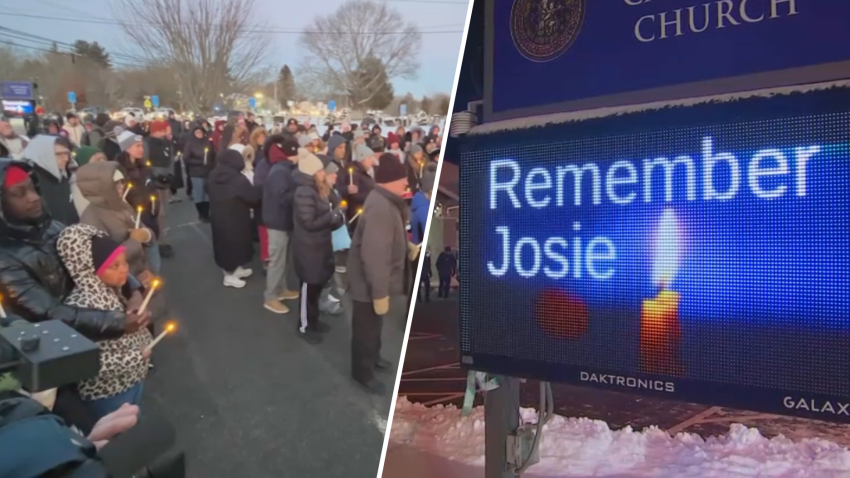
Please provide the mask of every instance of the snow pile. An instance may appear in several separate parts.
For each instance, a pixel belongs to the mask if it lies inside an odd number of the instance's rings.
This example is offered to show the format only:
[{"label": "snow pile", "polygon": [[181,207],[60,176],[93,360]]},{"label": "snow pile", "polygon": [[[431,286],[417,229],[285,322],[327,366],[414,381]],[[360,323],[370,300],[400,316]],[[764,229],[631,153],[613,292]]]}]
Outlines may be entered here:
[{"label": "snow pile", "polygon": [[829,82],[773,88],[707,96],[686,98],[666,101],[608,107],[562,113],[556,113],[489,122],[473,127],[469,133],[471,135],[483,135],[513,130],[520,130],[543,126],[581,121],[592,119],[658,110],[673,107],[687,107],[712,103],[723,103],[758,97],[765,98],[837,88],[850,87],[850,79]]},{"label": "snow pile", "polygon": [[[706,478],[769,477],[843,478],[850,477],[850,452],[844,447],[822,439],[806,439],[796,443],[782,436],[767,440],[756,429],[737,424],[731,426],[729,435],[704,439],[696,434],[680,433],[673,437],[653,426],[639,433],[628,427],[613,432],[605,422],[583,418],[578,419],[556,416],[545,426],[540,451],[541,461],[528,471],[536,475],[564,477],[693,477]],[[467,465],[484,466],[484,408],[476,407],[468,417],[462,417],[459,409],[452,405],[445,407],[441,405],[430,408],[415,404],[401,396],[397,399],[390,440]],[[521,414],[525,422],[535,422],[537,415],[535,409],[522,409]]]}]

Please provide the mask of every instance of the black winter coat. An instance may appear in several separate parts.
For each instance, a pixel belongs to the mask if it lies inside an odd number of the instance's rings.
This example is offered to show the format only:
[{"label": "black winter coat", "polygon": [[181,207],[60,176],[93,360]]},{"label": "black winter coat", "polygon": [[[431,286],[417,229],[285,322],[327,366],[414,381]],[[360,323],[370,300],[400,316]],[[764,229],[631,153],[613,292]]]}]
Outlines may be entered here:
[{"label": "black winter coat", "polygon": [[298,171],[296,164],[288,160],[278,162],[273,165],[263,185],[262,208],[262,222],[270,229],[288,232],[294,231],[292,204],[297,185],[293,174]]},{"label": "black winter coat", "polygon": [[242,155],[234,150],[225,150],[221,154],[215,167],[208,178],[207,186],[210,202],[214,259],[219,268],[229,272],[234,271],[237,267],[246,265],[252,259],[253,253],[252,221],[250,214],[251,208],[260,203],[260,193],[241,172],[245,165]]},{"label": "black winter coat", "polygon": [[65,225],[70,225],[79,223],[79,216],[71,196],[71,188],[69,179],[65,178],[60,180],[34,163],[33,174],[37,188],[43,200],[50,212],[51,217]]},{"label": "black winter coat", "polygon": [[[370,192],[374,189],[375,185],[374,180],[363,167],[360,162],[351,162],[345,174],[340,173],[339,176],[346,176],[344,185],[337,182],[339,190],[348,203],[347,216],[349,220],[359,212],[365,202]],[[351,183],[353,175],[353,184],[359,188],[357,194],[347,194],[347,188]],[[348,170],[354,171],[348,177]]]},{"label": "black winter coat", "polygon": [[188,177],[204,178],[208,177],[215,164],[215,151],[212,144],[206,135],[203,138],[199,139],[194,136],[194,131],[203,128],[196,126],[186,139],[182,152],[182,158],[184,162]]},{"label": "black winter coat", "polygon": [[[0,212],[0,291],[3,295],[4,306],[9,314],[15,314],[31,322],[38,322],[57,319],[61,320],[85,336],[96,341],[119,337],[124,334],[126,318],[123,312],[105,311],[78,308],[64,305],[64,300],[73,288],[73,282],[61,262],[56,249],[56,241],[64,226],[50,217],[47,213],[35,224],[22,225],[9,223]],[[6,172],[10,162],[0,159],[0,185],[5,180]]]},{"label": "black winter coat", "polygon": [[334,274],[335,266],[333,253],[332,232],[344,224],[345,220],[342,211],[333,204],[333,198],[321,199],[313,177],[296,170],[293,176],[298,185],[293,199],[294,227],[292,240],[295,271],[302,282],[313,285],[325,285]]}]

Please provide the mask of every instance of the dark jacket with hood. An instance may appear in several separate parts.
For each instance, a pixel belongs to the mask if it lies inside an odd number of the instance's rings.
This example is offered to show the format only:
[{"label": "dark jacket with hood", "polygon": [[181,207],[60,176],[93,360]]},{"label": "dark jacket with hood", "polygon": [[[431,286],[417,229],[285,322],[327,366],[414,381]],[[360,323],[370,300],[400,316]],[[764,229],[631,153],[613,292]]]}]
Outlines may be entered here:
[{"label": "dark jacket with hood", "polygon": [[147,268],[145,251],[143,245],[130,237],[130,230],[134,228],[135,212],[127,202],[122,200],[115,186],[115,177],[120,168],[116,162],[102,162],[100,163],[90,163],[80,168],[76,173],[78,186],[81,193],[89,203],[81,215],[80,223],[93,226],[107,233],[110,238],[124,246],[129,264],[131,273],[137,275]]},{"label": "dark jacket with hood", "polygon": [[[0,213],[0,291],[3,295],[6,310],[31,322],[59,319],[92,340],[102,340],[124,336],[126,318],[123,312],[105,311],[68,306],[63,303],[75,284],[62,264],[56,249],[56,241],[65,225],[53,220],[46,210],[44,215],[37,221],[27,224],[14,223]],[[4,181],[10,161],[0,160],[0,185]]]},{"label": "dark jacket with hood", "polygon": [[262,222],[270,229],[288,232],[294,231],[292,206],[293,198],[297,185],[293,175],[297,168],[296,163],[282,157],[283,152],[273,144],[269,151],[268,159],[273,165],[263,185],[262,208]]},{"label": "dark jacket with hood", "polygon": [[321,198],[313,177],[296,170],[293,176],[298,185],[293,199],[294,227],[292,242],[295,270],[301,281],[313,285],[325,285],[334,274],[335,266],[333,251],[332,232],[344,224],[345,220],[343,213],[334,203],[333,195],[326,199]]},{"label": "dark jacket with hood", "polygon": [[347,187],[351,182],[346,182],[342,187],[341,192],[348,203],[347,216],[349,220],[363,207],[368,196],[375,187],[375,183],[373,178],[363,166],[361,162],[351,162],[348,168],[352,170],[351,176],[354,184],[358,189],[357,194],[347,194]]},{"label": "dark jacket with hood", "polygon": [[[207,178],[215,163],[215,152],[204,128],[200,125],[195,125],[186,140],[182,152],[182,157],[187,173],[188,177]],[[204,131],[204,136],[199,139],[193,134],[198,130]]]},{"label": "dark jacket with hood", "polygon": [[57,138],[49,135],[39,135],[32,140],[24,151],[25,158],[29,160],[35,165],[34,172],[37,187],[53,218],[65,225],[71,225],[79,222],[79,216],[72,198],[71,191],[70,177],[67,171],[60,171],[56,159],[54,148]]},{"label": "dark jacket with hood", "polygon": [[152,230],[157,237],[160,235],[159,224],[157,220],[158,213],[155,214],[151,198],[156,193],[157,188],[152,176],[152,170],[147,166],[147,162],[143,159],[132,159],[126,151],[116,156],[116,161],[119,165],[125,177],[126,181],[132,185],[126,197],[126,200],[136,212],[140,206],[142,209],[141,224]]},{"label": "dark jacket with hood", "polygon": [[221,269],[231,272],[240,266],[244,266],[251,261],[253,254],[252,224],[250,210],[260,202],[260,193],[241,172],[245,166],[245,160],[238,151],[228,149],[221,152],[216,165],[208,178],[207,187],[212,212],[211,221],[214,258],[216,263]]}]

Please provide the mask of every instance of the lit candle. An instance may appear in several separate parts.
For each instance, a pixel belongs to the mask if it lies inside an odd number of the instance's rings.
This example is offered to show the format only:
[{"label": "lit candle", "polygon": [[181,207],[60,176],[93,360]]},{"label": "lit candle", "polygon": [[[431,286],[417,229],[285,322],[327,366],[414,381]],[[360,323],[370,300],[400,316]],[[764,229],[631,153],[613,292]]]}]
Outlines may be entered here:
[{"label": "lit candle", "polygon": [[172,332],[176,329],[176,325],[174,323],[170,323],[166,325],[165,330],[156,337],[145,349],[146,352],[150,351],[155,346],[167,335]]},{"label": "lit candle", "polygon": [[140,225],[141,216],[143,209],[140,205],[137,208],[137,215],[135,221],[135,229],[139,229]]},{"label": "lit candle", "polygon": [[151,284],[151,285],[138,312],[139,315],[143,314],[151,299],[160,282],[158,279],[154,279]]},{"label": "lit candle", "polygon": [[206,165],[207,165],[207,161],[209,148],[205,148],[204,151],[204,157],[203,164]]},{"label": "lit candle", "polygon": [[122,196],[122,200],[126,201],[127,196],[130,190],[131,188],[132,190],[133,184],[131,183],[127,183],[125,190]]},{"label": "lit candle", "polygon": [[346,200],[341,200],[339,204],[339,207],[345,209],[343,208],[347,208],[348,204]]},{"label": "lit candle", "polygon": [[353,173],[354,169],[352,168],[348,168],[349,178],[349,183],[350,185],[354,185],[353,178]]},{"label": "lit candle", "polygon": [[681,331],[678,316],[680,294],[669,289],[677,271],[679,255],[679,233],[675,213],[671,208],[663,212],[656,241],[653,268],[653,282],[660,286],[661,290],[655,298],[644,300],[641,309],[640,336],[640,368],[642,372],[661,375],[680,376],[684,373],[680,358]]},{"label": "lit candle", "polygon": [[354,216],[349,220],[349,224],[353,223],[358,217],[362,214],[363,210],[361,207]]},{"label": "lit candle", "polygon": [[149,159],[147,162],[146,160],[146,165],[147,167],[151,167],[152,165],[151,161]]},{"label": "lit candle", "polygon": [[419,176],[421,177],[423,175],[425,162],[424,161],[420,161],[420,172]]},{"label": "lit candle", "polygon": [[154,215],[156,214],[156,197],[155,195],[151,195],[150,197],[151,203],[151,214]]},{"label": "lit candle", "polygon": [[2,296],[0,296],[0,318],[5,319],[7,318],[7,316],[4,308],[2,304]]}]

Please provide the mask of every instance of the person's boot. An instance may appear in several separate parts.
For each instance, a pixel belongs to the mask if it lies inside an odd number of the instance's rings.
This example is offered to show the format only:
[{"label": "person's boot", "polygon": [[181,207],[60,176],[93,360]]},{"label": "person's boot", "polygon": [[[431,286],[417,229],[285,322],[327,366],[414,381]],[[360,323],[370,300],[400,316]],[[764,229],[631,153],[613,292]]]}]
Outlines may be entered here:
[{"label": "person's boot", "polygon": [[209,223],[210,221],[210,206],[209,202],[202,202],[201,204],[200,202],[201,210],[201,214],[200,219],[202,223]]},{"label": "person's boot", "polygon": [[394,364],[388,360],[383,358],[379,358],[377,364],[376,362],[375,368],[380,371],[385,371],[390,372],[394,370]]},{"label": "person's boot", "polygon": [[202,203],[194,203],[197,213],[199,221],[202,220],[203,214],[202,209]]},{"label": "person's boot", "polygon": [[355,379],[355,382],[363,388],[366,392],[376,395],[383,395],[386,391],[386,385],[378,380],[373,378],[365,382]]}]

